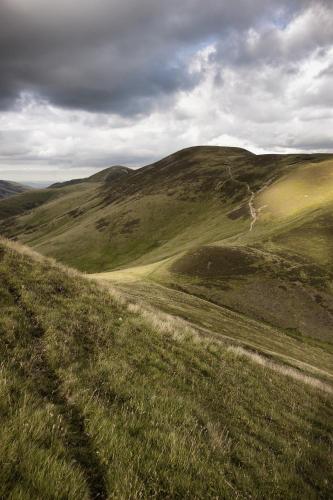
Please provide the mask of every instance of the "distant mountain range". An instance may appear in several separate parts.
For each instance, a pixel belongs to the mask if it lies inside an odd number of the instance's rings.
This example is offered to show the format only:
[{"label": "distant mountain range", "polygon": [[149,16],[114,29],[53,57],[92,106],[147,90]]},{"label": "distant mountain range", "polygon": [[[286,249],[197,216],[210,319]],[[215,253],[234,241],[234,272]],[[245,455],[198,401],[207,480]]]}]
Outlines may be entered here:
[{"label": "distant mountain range", "polygon": [[31,189],[30,187],[17,183],[10,181],[8,181],[0,180],[0,199],[8,198],[8,197],[27,191]]}]

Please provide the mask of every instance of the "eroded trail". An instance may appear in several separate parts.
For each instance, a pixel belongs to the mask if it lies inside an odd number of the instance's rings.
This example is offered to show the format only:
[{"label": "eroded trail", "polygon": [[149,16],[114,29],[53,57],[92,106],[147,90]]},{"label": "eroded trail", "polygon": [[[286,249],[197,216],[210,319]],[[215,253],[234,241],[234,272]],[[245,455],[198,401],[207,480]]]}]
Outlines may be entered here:
[{"label": "eroded trail", "polygon": [[240,181],[234,177],[230,166],[227,166],[228,171],[230,179],[234,182],[235,182],[243,186],[245,186],[250,196],[248,203],[251,219],[249,231],[253,231],[252,230],[258,218],[258,212],[255,207],[254,204],[254,199],[256,194],[255,192],[251,190],[250,186],[247,182],[243,181]]}]

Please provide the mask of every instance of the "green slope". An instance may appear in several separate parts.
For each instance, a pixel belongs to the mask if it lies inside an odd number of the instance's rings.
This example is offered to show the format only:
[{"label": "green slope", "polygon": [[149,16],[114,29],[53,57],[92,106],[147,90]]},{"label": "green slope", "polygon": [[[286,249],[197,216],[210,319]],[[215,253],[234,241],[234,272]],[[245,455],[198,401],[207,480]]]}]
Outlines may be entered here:
[{"label": "green slope", "polygon": [[7,200],[0,202],[0,232],[30,245],[42,253],[89,273],[122,269],[125,275],[128,268],[158,264],[158,272],[151,272],[150,279],[168,287],[176,288],[284,330],[288,334],[332,343],[333,321],[332,283],[333,279],[333,221],[331,214],[333,203],[333,155],[255,155],[243,149],[204,146],[186,149],[153,164],[134,171],[120,167],[105,170],[89,179],[39,192],[45,199],[42,204],[31,209],[26,208],[24,195],[15,198],[21,208],[14,209]]},{"label": "green slope", "polygon": [[[57,202],[47,203],[31,211],[28,207],[20,216],[14,209],[12,215],[17,217],[6,225],[6,220],[11,214],[12,207],[5,201],[0,202],[0,231],[10,237],[14,236],[34,247],[45,254],[54,256],[67,263],[89,272],[110,270],[115,267],[154,262],[199,245],[234,238],[243,243],[276,237],[290,226],[296,217],[297,228],[319,205],[305,206],[301,214],[292,213],[281,221],[278,216],[272,223],[268,212],[260,211],[260,223],[256,223],[254,236],[247,234],[251,221],[249,188],[255,195],[266,186],[303,167],[321,165],[330,159],[330,155],[267,155],[257,156],[238,148],[198,147],[184,150],[168,157],[155,164],[133,171],[118,166],[111,176],[110,168],[86,180],[72,181],[76,184],[60,185],[63,196],[57,195]],[[257,195],[252,206],[257,203]],[[329,199],[322,201],[327,205]],[[59,190],[59,186],[50,191]],[[73,213],[75,220],[71,223]]]},{"label": "green slope", "polygon": [[16,245],[0,240],[0,332],[1,336],[0,401],[1,426],[0,431],[0,497],[5,498],[189,498],[328,498],[332,490],[333,478],[330,465],[333,412],[331,395],[310,385],[306,377],[297,380],[272,368],[220,341],[201,337],[180,320],[131,303],[114,291],[109,292],[79,275]]}]

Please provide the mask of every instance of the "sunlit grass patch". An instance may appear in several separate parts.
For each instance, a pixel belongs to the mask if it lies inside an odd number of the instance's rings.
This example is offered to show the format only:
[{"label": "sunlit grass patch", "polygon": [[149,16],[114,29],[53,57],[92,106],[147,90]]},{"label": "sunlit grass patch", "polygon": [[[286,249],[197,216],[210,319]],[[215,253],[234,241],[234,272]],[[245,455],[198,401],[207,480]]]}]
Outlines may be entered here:
[{"label": "sunlit grass patch", "polygon": [[333,161],[330,160],[302,166],[288,174],[261,192],[256,198],[256,207],[263,207],[261,214],[264,216],[267,212],[275,217],[290,217],[302,212],[322,206],[333,201]]}]

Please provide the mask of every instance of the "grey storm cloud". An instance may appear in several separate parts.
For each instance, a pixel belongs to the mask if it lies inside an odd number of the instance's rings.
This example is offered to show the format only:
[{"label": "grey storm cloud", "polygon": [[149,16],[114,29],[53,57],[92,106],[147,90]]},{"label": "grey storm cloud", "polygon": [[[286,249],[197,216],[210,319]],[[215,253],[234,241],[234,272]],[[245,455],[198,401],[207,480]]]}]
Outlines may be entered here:
[{"label": "grey storm cloud", "polygon": [[[109,111],[126,116],[149,112],[155,106],[179,90],[193,88],[200,79],[200,74],[189,71],[187,62],[195,50],[209,40],[219,41],[221,49],[221,58],[229,59],[226,50],[232,52],[232,33],[238,33],[239,37],[253,26],[257,26],[267,18],[282,22],[312,3],[321,3],[305,0],[236,0],[232,2],[225,0],[123,0],[60,0],[56,2],[41,0],[0,0],[0,108],[9,110],[23,92],[28,92],[60,107],[100,112]],[[271,47],[274,51],[278,42],[274,39],[274,35],[267,32],[256,49],[257,55],[261,55]],[[243,43],[241,38],[237,43],[240,48]],[[246,51],[243,46],[243,57],[247,57]]]}]

